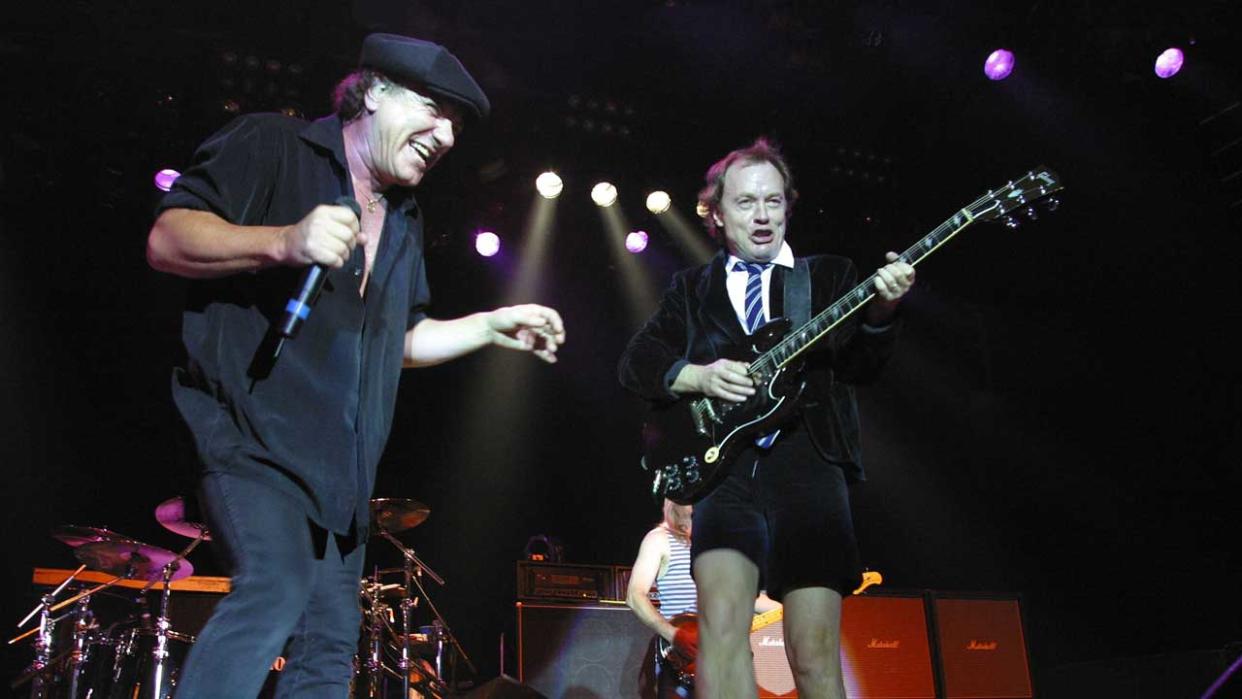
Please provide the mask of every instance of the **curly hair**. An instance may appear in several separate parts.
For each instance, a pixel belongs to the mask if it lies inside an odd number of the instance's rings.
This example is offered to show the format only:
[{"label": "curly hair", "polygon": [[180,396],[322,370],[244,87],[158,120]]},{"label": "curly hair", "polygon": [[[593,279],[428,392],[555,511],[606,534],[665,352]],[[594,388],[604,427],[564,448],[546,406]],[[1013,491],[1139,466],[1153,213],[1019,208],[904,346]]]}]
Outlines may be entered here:
[{"label": "curly hair", "polygon": [[365,106],[365,95],[370,88],[377,83],[392,83],[387,77],[377,71],[367,68],[362,68],[344,77],[335,87],[332,94],[332,103],[334,109],[343,122],[348,122],[361,114]]},{"label": "curly hair", "polygon": [[718,242],[723,243],[723,235],[714,219],[719,210],[723,194],[724,180],[729,168],[738,163],[746,164],[769,163],[774,166],[782,177],[784,184],[787,216],[791,214],[793,205],[797,198],[797,192],[794,187],[792,173],[778,146],[762,135],[749,146],[733,150],[724,157],[710,166],[705,175],[705,186],[699,191],[698,204],[708,213],[703,218],[709,235]]}]

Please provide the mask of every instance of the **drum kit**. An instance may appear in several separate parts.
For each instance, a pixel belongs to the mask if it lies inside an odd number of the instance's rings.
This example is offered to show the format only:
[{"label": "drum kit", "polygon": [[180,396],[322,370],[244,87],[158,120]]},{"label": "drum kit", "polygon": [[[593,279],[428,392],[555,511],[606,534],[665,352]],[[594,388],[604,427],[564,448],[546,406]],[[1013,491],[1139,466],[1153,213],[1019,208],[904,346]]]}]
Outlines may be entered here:
[{"label": "drum kit", "polygon": [[[18,624],[19,629],[38,623],[9,641],[9,646],[29,640],[35,658],[11,685],[15,691],[28,683],[31,699],[170,699],[174,694],[181,668],[195,637],[174,631],[169,609],[173,582],[192,576],[194,567],[186,557],[203,542],[211,539],[210,533],[181,496],[163,502],[155,509],[156,520],[166,529],[193,540],[178,553],[103,528],[71,525],[54,528],[50,535],[71,548],[80,566],[39,599],[39,603]],[[474,671],[474,666],[423,587],[424,576],[443,586],[445,581],[394,535],[420,525],[431,513],[425,505],[410,499],[385,498],[371,500],[371,532],[393,544],[401,555],[402,567],[375,570],[359,582],[363,614],[352,696],[365,699],[445,697],[450,683],[443,681],[446,655],[454,667],[459,657]],[[93,609],[92,600],[115,595],[123,587],[138,588],[136,597],[123,599],[132,612],[113,620]],[[432,616],[430,625],[415,625],[414,612],[424,600]],[[85,570],[103,574],[104,582],[89,586],[80,578]],[[147,596],[153,591],[158,595],[158,613],[152,617]],[[67,589],[74,594],[57,602]],[[272,670],[283,669],[280,658]]]}]

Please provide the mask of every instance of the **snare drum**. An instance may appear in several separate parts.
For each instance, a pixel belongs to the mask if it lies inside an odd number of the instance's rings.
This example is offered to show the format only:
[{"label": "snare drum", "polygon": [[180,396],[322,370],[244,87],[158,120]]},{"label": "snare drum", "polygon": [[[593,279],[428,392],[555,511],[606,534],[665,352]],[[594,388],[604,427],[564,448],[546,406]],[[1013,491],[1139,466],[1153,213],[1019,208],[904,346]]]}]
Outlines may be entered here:
[{"label": "snare drum", "polygon": [[194,642],[194,636],[168,631],[165,656],[161,664],[157,656],[157,635],[153,629],[133,629],[125,635],[117,649],[111,686],[108,695],[109,699],[167,699],[171,696],[179,678],[179,673],[190,647]]}]

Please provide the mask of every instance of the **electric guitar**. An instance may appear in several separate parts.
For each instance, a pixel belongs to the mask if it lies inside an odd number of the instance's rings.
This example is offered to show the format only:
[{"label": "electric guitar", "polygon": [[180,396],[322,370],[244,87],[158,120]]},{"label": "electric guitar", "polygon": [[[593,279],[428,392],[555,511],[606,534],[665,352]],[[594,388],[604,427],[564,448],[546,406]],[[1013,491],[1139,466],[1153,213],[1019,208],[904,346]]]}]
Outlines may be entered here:
[{"label": "electric guitar", "polygon": [[[693,687],[697,657],[685,649],[677,647],[660,637],[657,650],[666,670],[674,673],[678,682],[684,687]],[[775,623],[783,620],[783,606],[753,616],[750,630],[751,634]],[[670,619],[670,623],[680,631],[686,629],[697,646],[698,636],[697,614],[692,613],[682,613]],[[882,584],[882,574],[875,571],[864,571],[862,578],[862,584],[850,594],[859,595],[870,586]]]},{"label": "electric guitar", "polygon": [[[789,319],[773,319],[749,337],[751,344],[738,358],[749,362],[748,374],[756,389],[755,394],[740,404],[711,397],[690,398],[653,408],[643,426],[643,468],[653,474],[652,494],[657,497],[666,497],[683,506],[702,500],[727,474],[731,459],[758,436],[772,432],[795,411],[805,384],[801,374],[805,352],[875,297],[874,273],[801,327],[791,332]],[[1042,200],[1050,212],[1060,204],[1052,195],[1063,187],[1055,172],[1041,167],[983,196],[964,207],[901,254],[898,259],[914,266],[965,228],[976,223],[1000,220],[1013,229],[1020,223],[1014,211],[1022,209],[1030,219],[1038,215],[1032,205]]]}]

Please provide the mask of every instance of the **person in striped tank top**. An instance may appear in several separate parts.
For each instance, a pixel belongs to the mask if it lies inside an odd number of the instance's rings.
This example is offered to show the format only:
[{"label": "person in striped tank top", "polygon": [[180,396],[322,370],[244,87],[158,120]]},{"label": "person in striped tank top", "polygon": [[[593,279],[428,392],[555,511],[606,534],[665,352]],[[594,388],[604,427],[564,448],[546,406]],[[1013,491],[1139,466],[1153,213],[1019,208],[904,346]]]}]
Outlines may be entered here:
[{"label": "person in striped tank top", "polygon": [[[645,535],[632,568],[627,591],[627,604],[644,624],[677,650],[693,657],[697,652],[696,641],[690,634],[680,634],[670,621],[676,614],[697,612],[697,596],[690,568],[690,542],[692,506],[681,506],[665,498],[662,521]],[[652,669],[656,678],[656,693],[658,697],[692,697],[692,689],[680,685],[676,677],[659,662],[656,653],[657,661]],[[660,607],[655,607],[650,594],[653,589]]]}]

